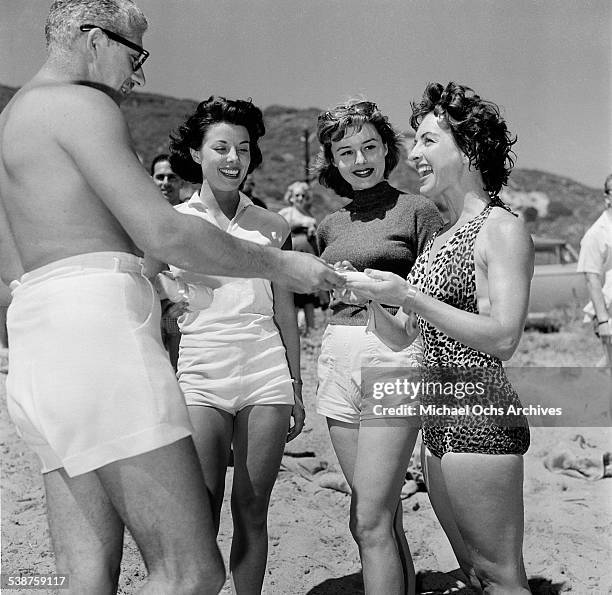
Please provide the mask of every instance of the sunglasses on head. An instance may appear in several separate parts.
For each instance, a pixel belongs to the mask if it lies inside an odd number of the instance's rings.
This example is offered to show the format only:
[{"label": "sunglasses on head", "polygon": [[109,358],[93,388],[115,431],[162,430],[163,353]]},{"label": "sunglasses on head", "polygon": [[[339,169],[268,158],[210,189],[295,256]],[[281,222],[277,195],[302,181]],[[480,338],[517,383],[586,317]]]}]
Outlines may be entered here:
[{"label": "sunglasses on head", "polygon": [[[374,112],[378,111],[378,107],[376,103],[368,101],[361,101],[356,103],[336,107],[334,112],[343,111],[346,113],[342,115],[363,115],[369,118]],[[340,118],[329,110],[318,115],[318,121],[336,120]]]}]

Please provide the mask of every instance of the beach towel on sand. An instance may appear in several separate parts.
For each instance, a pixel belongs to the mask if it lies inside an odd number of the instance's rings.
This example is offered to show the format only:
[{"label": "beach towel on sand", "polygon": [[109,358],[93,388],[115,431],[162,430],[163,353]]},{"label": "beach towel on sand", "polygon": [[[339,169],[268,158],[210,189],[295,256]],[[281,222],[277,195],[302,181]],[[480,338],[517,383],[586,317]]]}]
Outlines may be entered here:
[{"label": "beach towel on sand", "polygon": [[572,439],[572,444],[560,443],[554,447],[544,460],[544,465],[550,472],[565,474],[579,479],[594,480],[601,479],[605,477],[612,477],[612,453],[597,447],[589,442],[581,435],[577,434]]}]

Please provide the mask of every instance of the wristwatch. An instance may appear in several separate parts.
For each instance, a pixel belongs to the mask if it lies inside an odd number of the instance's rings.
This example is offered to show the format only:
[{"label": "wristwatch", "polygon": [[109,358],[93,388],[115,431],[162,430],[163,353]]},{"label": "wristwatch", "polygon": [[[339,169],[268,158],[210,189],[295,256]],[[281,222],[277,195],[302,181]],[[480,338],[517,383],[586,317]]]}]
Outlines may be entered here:
[{"label": "wristwatch", "polygon": [[418,290],[415,286],[411,285],[407,285],[407,293],[406,297],[402,303],[402,308],[404,312],[408,312],[412,310],[412,306],[416,297]]}]

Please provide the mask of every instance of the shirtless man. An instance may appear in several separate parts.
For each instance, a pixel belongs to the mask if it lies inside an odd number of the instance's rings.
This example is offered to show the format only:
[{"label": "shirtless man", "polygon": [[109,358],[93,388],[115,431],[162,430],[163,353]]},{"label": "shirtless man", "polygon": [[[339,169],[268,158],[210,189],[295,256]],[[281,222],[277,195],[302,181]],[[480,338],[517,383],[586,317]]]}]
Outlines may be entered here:
[{"label": "shirtless man", "polygon": [[199,218],[179,214],[164,200],[132,149],[126,124],[117,105],[135,86],[144,84],[142,38],[148,22],[132,0],[55,0],[46,23],[48,58],[40,71],[15,96],[0,116],[0,268],[2,280],[11,285],[13,298],[8,317],[11,360],[7,384],[9,411],[21,435],[41,458],[50,527],[58,572],[69,574],[71,592],[92,594],[116,592],[125,526],[130,528],[150,573],[141,593],[218,593],[224,582],[224,567],[215,541],[207,493],[193,445],[186,409],[159,337],[159,304],[137,258],[144,250],[160,261],[208,274],[264,277],[304,293],[342,284],[335,272],[312,256],[267,248],[238,240]]}]

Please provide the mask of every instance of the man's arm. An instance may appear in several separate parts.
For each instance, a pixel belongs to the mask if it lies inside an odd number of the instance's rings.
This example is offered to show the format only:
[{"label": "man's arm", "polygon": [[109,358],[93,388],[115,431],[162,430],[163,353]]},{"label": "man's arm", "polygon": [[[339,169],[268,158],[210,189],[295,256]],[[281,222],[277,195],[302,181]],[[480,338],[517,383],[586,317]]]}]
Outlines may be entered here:
[{"label": "man's arm", "polygon": [[267,278],[297,291],[309,292],[322,288],[330,288],[342,282],[330,267],[313,257],[296,253],[284,254],[279,250],[267,248],[235,238],[202,219],[179,214],[165,201],[135,155],[125,120],[114,102],[101,92],[82,86],[74,86],[59,94],[60,98],[49,108],[60,146],[70,154],[81,174],[93,190],[117,219],[139,248],[154,258],[188,270],[211,274]]},{"label": "man's arm", "polygon": [[586,272],[585,274],[587,289],[592,302],[595,313],[595,315],[599,321],[603,321],[609,318],[609,314],[607,310],[603,290],[603,286],[604,280],[601,274],[590,272]]},{"label": "man's arm", "polygon": [[[604,279],[603,275],[590,272],[585,273],[587,287],[595,313],[596,318],[595,325],[596,323],[595,331],[605,349],[610,349],[612,345],[612,322],[609,311],[606,306],[603,290]],[[612,359],[608,364],[612,366]],[[609,360],[611,355],[608,355]]]}]

